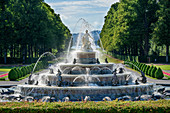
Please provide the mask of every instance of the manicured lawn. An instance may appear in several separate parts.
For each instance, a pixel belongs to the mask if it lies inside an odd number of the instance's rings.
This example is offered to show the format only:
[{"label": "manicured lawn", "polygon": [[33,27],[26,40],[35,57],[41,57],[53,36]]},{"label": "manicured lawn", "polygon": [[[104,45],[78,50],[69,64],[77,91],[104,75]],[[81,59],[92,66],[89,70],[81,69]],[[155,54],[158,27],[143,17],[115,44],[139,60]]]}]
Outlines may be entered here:
[{"label": "manicured lawn", "polygon": [[0,68],[0,72],[9,72],[11,69],[12,68],[14,67],[1,66]]},{"label": "manicured lawn", "polygon": [[124,62],[120,60],[112,57],[108,55],[104,54],[106,55],[102,55],[99,59],[100,62],[105,62],[105,58],[107,58],[108,62],[113,63],[122,63]]},{"label": "manicured lawn", "polygon": [[159,67],[163,70],[170,70],[170,65],[156,65],[156,67]]}]

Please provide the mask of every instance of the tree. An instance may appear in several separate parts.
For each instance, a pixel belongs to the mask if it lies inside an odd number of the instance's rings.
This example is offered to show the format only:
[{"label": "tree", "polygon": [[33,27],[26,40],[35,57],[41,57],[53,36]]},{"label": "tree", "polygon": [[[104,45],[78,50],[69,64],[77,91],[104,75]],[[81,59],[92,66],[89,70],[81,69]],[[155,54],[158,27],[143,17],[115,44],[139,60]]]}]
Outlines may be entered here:
[{"label": "tree", "polygon": [[158,21],[157,21],[155,25],[153,25],[154,27],[154,31],[152,36],[155,42],[159,45],[165,45],[166,47],[166,62],[168,62],[169,49],[170,41],[170,26],[169,28],[170,24],[170,7],[169,9],[170,4],[169,0],[161,0],[159,3],[160,8],[157,12]]}]

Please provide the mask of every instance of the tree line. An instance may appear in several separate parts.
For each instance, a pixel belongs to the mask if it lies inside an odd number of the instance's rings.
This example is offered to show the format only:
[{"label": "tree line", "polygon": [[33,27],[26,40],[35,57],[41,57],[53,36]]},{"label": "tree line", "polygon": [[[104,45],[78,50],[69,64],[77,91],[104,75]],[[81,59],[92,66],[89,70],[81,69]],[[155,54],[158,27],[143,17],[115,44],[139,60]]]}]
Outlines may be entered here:
[{"label": "tree line", "polygon": [[1,63],[8,63],[7,58],[16,59],[14,58],[20,59],[24,64],[26,59],[32,58],[36,58],[43,53],[47,51],[54,52],[59,52],[63,50],[66,46],[71,36],[69,29],[63,24],[60,18],[60,15],[55,13],[53,9],[46,3],[42,0],[0,0],[0,53]]},{"label": "tree line", "polygon": [[169,49],[170,41],[170,7],[169,9],[170,4],[169,0],[119,0],[121,1],[113,4],[108,12],[107,16],[105,16],[105,22],[100,35],[104,48],[106,51],[121,55],[142,56],[150,56],[155,55],[159,56],[159,51],[157,51],[160,46],[166,46],[166,62],[168,62]]}]

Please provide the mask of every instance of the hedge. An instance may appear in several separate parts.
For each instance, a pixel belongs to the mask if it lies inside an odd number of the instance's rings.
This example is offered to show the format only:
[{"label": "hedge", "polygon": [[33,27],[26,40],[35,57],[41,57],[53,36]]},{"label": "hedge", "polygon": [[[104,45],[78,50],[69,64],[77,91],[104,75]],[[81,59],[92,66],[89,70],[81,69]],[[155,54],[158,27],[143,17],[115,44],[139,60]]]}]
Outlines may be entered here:
[{"label": "hedge", "polygon": [[152,76],[151,73],[151,72],[153,68],[153,67],[152,65],[149,69],[148,75],[151,76]]},{"label": "hedge", "polygon": [[[160,68],[158,73],[158,69],[154,66],[153,65],[151,66],[141,63],[132,61],[127,61],[129,60],[125,61],[124,60],[124,64],[130,65],[128,66],[131,67],[133,70],[133,67],[137,66],[140,70],[137,71],[143,71],[145,74],[158,79],[162,79],[164,76],[161,69]],[[132,66],[132,64],[134,65],[136,66]],[[135,69],[137,70],[136,67]],[[157,71],[157,75],[156,73]]]},{"label": "hedge", "polygon": [[[15,67],[11,69],[8,75],[9,80],[13,81],[17,81],[16,80],[26,76],[27,74],[31,73],[34,67],[35,63],[32,64],[27,66],[20,67],[22,68],[17,68]],[[37,71],[41,69],[46,68],[48,66],[48,62],[46,61],[42,61],[44,62],[40,61],[37,65],[36,69],[34,70]]]},{"label": "hedge", "polygon": [[8,74],[8,77],[10,81],[15,81],[18,77],[18,75],[15,69],[13,67]]},{"label": "hedge", "polygon": [[164,76],[162,70],[159,68],[158,68],[155,73],[155,77],[158,79],[162,79]]},{"label": "hedge", "polygon": [[157,69],[155,66],[154,66],[152,70],[151,71],[151,75],[154,79],[155,77],[155,73]]},{"label": "hedge", "polygon": [[169,113],[170,111],[170,100],[166,100],[150,101],[121,101],[116,100],[112,101],[102,101],[98,102],[90,101],[86,102],[82,101],[76,102],[54,102],[50,103],[42,102],[35,102],[37,101],[31,102],[5,102],[0,103],[0,112],[3,113],[28,113],[26,112],[33,113],[76,113],[92,113],[90,112],[97,113],[106,113],[110,112],[115,113],[113,112],[120,113],[129,113],[127,112],[136,113]]}]

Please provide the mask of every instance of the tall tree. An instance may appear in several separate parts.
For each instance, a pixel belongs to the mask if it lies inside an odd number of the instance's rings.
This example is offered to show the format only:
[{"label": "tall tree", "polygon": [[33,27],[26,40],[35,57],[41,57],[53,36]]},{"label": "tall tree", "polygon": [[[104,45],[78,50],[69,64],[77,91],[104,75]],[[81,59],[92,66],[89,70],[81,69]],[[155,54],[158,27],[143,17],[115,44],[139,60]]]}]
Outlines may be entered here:
[{"label": "tall tree", "polygon": [[152,26],[154,26],[154,30],[153,35],[152,35],[155,42],[159,45],[165,45],[166,47],[166,62],[168,62],[169,49],[170,41],[170,26],[169,28],[170,24],[170,4],[169,0],[161,0],[159,3],[160,8],[157,12],[158,20],[155,25]]}]

